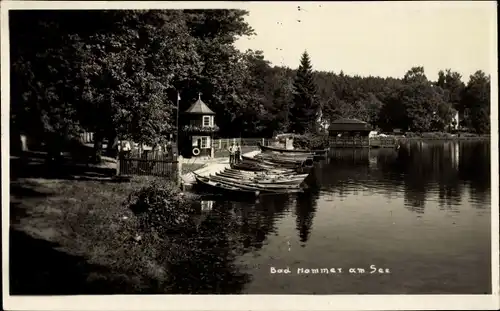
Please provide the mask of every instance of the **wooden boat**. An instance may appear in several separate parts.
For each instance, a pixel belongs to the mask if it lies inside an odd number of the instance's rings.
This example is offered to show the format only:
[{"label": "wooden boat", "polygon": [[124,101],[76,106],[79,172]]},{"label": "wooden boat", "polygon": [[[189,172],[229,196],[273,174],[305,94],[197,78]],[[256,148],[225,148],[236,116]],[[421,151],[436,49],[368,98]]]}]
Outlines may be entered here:
[{"label": "wooden boat", "polygon": [[276,157],[260,156],[255,158],[260,159],[267,161],[278,164],[291,165],[300,165],[306,161],[312,161],[313,159],[314,158],[304,159],[300,159],[292,160],[284,159]]},{"label": "wooden boat", "polygon": [[266,155],[270,156],[283,158],[288,159],[294,159],[305,158],[314,157],[315,154],[311,152],[312,153],[283,153],[272,151],[264,151],[258,154],[259,155]]},{"label": "wooden boat", "polygon": [[297,160],[302,159],[313,158],[315,154],[311,153],[305,153],[289,154],[285,153],[271,152],[266,151],[260,153],[255,156],[257,157],[261,156],[268,157],[277,158],[287,160]]},{"label": "wooden boat", "polygon": [[275,173],[269,172],[256,172],[237,170],[231,169],[227,169],[223,171],[223,172],[232,174],[246,178],[258,178],[262,179],[279,178],[285,178],[296,177],[298,174],[296,170],[295,170],[288,172]]},{"label": "wooden boat", "polygon": [[268,169],[264,167],[256,164],[255,163],[241,162],[239,163],[231,164],[231,168],[242,170],[251,171],[256,171],[254,172],[261,171],[265,171]]},{"label": "wooden boat", "polygon": [[299,174],[294,170],[270,171],[264,172],[253,172],[241,170],[231,169],[225,169],[224,171],[236,174],[241,175],[252,177],[261,177],[265,178],[280,177],[291,177],[296,176]]},{"label": "wooden boat", "polygon": [[263,151],[271,151],[283,153],[311,153],[318,154],[325,153],[328,151],[326,150],[315,150],[295,149],[288,149],[276,147],[266,146],[259,144],[260,149]]},{"label": "wooden boat", "polygon": [[265,163],[259,159],[257,159],[249,158],[253,160],[245,159],[243,159],[243,161],[239,163],[235,164],[231,164],[231,168],[240,170],[244,171],[259,172],[265,172],[272,171],[283,170],[283,168],[279,169],[274,163]]},{"label": "wooden boat", "polygon": [[288,156],[279,154],[267,153],[265,153],[267,152],[256,155],[255,158],[263,158],[280,160],[287,161],[303,161],[309,159],[311,159],[315,156],[311,155],[307,155],[303,156],[302,155],[296,156]]},{"label": "wooden boat", "polygon": [[300,185],[292,184],[291,185],[285,184],[281,185],[273,184],[264,184],[252,183],[236,178],[217,176],[212,175],[208,177],[214,181],[224,182],[237,187],[247,187],[258,190],[261,192],[276,192],[294,190],[301,190]]},{"label": "wooden boat", "polygon": [[261,167],[269,169],[281,167],[279,168],[296,168],[300,166],[300,164],[292,163],[277,163],[274,161],[267,160],[259,158],[251,158],[243,156],[243,161],[247,161],[252,163],[256,163],[256,165],[260,165]]},{"label": "wooden boat", "polygon": [[227,168],[222,171],[243,176],[262,178],[270,179],[271,178],[281,178],[302,177],[306,178],[308,174],[300,174],[298,173],[294,170],[272,171],[260,172],[252,172]]},{"label": "wooden boat", "polygon": [[236,194],[244,194],[258,196],[260,193],[260,191],[256,189],[246,188],[245,189],[226,183],[214,181],[209,178],[194,174],[194,176],[198,184],[212,191]]},{"label": "wooden boat", "polygon": [[264,161],[267,163],[272,163],[272,165],[274,165],[278,167],[293,169],[297,169],[306,166],[312,166],[315,162],[311,159],[309,159],[304,161],[290,162],[278,160],[265,159],[261,159],[259,160]]},{"label": "wooden boat", "polygon": [[299,184],[304,181],[306,177],[302,176],[296,177],[281,177],[273,178],[257,177],[253,177],[241,175],[225,172],[216,173],[217,176],[225,177],[234,178],[251,182],[258,184]]}]

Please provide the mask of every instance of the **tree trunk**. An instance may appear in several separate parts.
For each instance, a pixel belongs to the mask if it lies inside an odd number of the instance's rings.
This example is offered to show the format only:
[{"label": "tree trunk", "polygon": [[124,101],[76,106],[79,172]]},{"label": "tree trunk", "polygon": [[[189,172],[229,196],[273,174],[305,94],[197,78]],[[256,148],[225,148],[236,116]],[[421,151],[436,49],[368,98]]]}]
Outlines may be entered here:
[{"label": "tree trunk", "polygon": [[62,139],[56,134],[50,133],[52,134],[47,135],[46,141],[46,145],[47,157],[46,159],[49,164],[55,164],[57,165],[62,163]]},{"label": "tree trunk", "polygon": [[108,137],[107,154],[111,157],[115,157],[117,156],[118,146],[118,136],[113,134]]},{"label": "tree trunk", "polygon": [[102,133],[98,132],[95,132],[94,135],[94,149],[93,162],[96,164],[100,163],[102,159],[102,153],[103,137]]}]

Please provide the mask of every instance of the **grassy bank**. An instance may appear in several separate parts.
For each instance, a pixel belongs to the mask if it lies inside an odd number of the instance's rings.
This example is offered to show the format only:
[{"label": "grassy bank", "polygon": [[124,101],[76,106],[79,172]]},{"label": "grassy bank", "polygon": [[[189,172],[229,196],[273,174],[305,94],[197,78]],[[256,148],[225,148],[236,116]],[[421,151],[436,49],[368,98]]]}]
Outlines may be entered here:
[{"label": "grassy bank", "polygon": [[464,137],[460,137],[456,136],[450,137],[429,137],[415,136],[413,137],[396,137],[399,139],[403,141],[489,141],[491,140],[490,136],[486,136]]},{"label": "grassy bank", "polygon": [[402,139],[411,140],[490,140],[490,135],[481,135],[474,133],[463,132],[459,133],[435,132],[430,132],[416,133],[408,132],[402,137],[397,137]]},{"label": "grassy bank", "polygon": [[[81,181],[58,179],[22,178],[11,182],[10,209],[11,226],[10,233],[11,294],[89,294],[122,293],[165,293],[164,281],[168,279],[164,262],[172,260],[172,256],[161,252],[165,247],[158,247],[159,241],[147,237],[148,228],[142,227],[140,218],[125,204],[130,193],[139,189],[152,182],[155,178],[136,178],[131,182],[123,183],[92,181]],[[163,238],[160,243],[169,244]]]}]

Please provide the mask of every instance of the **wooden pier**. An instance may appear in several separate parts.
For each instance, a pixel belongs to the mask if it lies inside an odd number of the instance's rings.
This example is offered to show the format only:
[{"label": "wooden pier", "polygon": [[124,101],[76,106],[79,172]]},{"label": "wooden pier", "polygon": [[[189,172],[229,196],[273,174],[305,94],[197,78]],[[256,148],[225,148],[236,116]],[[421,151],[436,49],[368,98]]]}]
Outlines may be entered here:
[{"label": "wooden pier", "polygon": [[399,145],[399,140],[394,137],[377,137],[373,138],[363,137],[329,137],[329,147],[332,148],[395,148]]}]

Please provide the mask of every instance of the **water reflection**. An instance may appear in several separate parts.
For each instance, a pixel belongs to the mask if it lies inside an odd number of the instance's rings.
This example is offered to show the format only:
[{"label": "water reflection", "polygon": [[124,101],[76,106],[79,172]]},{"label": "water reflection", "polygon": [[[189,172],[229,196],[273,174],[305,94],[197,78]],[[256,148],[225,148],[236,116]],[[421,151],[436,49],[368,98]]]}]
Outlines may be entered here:
[{"label": "water reflection", "polygon": [[399,150],[389,149],[340,149],[331,151],[328,161],[320,164],[316,171],[322,190],[334,194],[341,199],[351,195],[358,195],[362,192],[373,193],[383,193],[388,199],[392,199],[402,194],[406,209],[420,214],[424,213],[428,200],[437,201],[441,209],[450,210],[457,210],[466,194],[473,203],[475,208],[483,208],[489,204],[490,198],[490,145],[486,142],[410,142],[402,145]]},{"label": "water reflection", "polygon": [[[326,161],[316,163],[311,179],[311,191],[300,195],[264,196],[257,202],[229,202],[220,199],[200,203],[200,216],[196,234],[183,242],[190,249],[179,260],[170,266],[175,293],[285,293],[285,287],[296,293],[303,293],[307,287],[317,293],[364,292],[368,293],[425,292],[429,287],[424,285],[440,273],[453,276],[454,282],[443,283],[441,279],[432,283],[436,291],[465,293],[470,289],[486,291],[488,287],[488,268],[483,268],[478,275],[475,267],[488,267],[488,240],[484,237],[489,236],[487,215],[490,207],[490,147],[488,143],[468,142],[424,143],[407,143],[399,149],[381,149],[333,150]],[[274,259],[281,258],[283,267],[290,264],[327,266],[342,259],[346,265],[366,257],[367,265],[379,261],[391,264],[396,273],[391,281],[381,284],[377,278],[355,282],[347,279],[321,287],[319,279],[281,278],[269,279],[268,267]],[[283,253],[282,245],[290,240],[303,246]],[[264,266],[264,268],[249,269],[237,262]],[[448,227],[460,222],[456,219],[462,219],[463,230]],[[415,219],[425,219],[423,223],[416,223]]]},{"label": "water reflection", "polygon": [[296,217],[296,226],[299,236],[302,247],[305,247],[310,235],[316,210],[318,195],[316,192],[307,192],[309,193],[304,193],[297,196],[295,213]]},{"label": "water reflection", "polygon": [[270,195],[261,197],[257,204],[241,204],[235,205],[235,211],[239,218],[241,225],[239,232],[242,238],[243,244],[243,248],[245,252],[262,248],[265,240],[269,234],[274,232],[276,228],[275,223],[278,216],[283,214],[285,207],[289,206],[290,196],[282,195],[275,196]]}]

